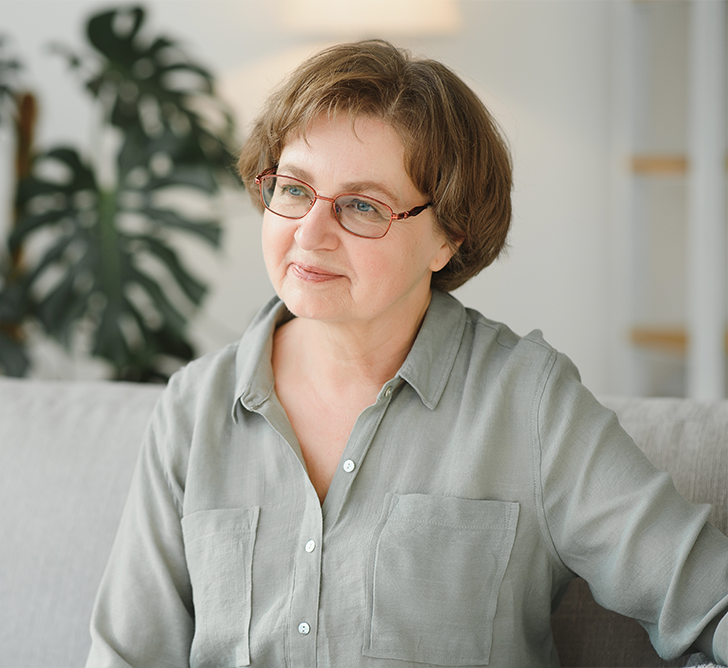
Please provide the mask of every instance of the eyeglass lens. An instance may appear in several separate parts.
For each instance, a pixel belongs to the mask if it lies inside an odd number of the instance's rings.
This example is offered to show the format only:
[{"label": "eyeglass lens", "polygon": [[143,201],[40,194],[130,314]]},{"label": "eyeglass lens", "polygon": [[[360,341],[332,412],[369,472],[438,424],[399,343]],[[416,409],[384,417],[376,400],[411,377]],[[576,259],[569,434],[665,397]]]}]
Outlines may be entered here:
[{"label": "eyeglass lens", "polygon": [[[384,204],[363,195],[353,194],[345,194],[336,198],[333,203],[334,212],[342,227],[356,235],[371,238],[377,238],[386,235],[392,216],[392,210]],[[278,175],[267,175],[260,179],[260,189],[265,206],[275,214],[295,219],[305,216],[315,204],[316,194],[312,187],[295,178]]]}]

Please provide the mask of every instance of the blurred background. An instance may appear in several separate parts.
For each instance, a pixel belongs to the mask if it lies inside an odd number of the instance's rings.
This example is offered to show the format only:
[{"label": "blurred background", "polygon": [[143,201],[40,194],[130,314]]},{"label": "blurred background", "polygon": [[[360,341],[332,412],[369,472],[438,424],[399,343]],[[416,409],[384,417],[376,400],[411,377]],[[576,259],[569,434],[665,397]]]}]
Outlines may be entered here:
[{"label": "blurred background", "polygon": [[[0,240],[14,239],[10,252],[3,248],[5,311],[0,291],[0,334],[27,360],[21,371],[31,377],[159,379],[178,362],[236,341],[259,308],[273,295],[260,253],[260,216],[232,177],[220,177],[213,188],[194,183],[185,193],[185,177],[175,175],[164,140],[167,107],[161,102],[141,120],[155,153],[142,157],[121,146],[132,131],[103,118],[115,99],[146,99],[135,86],[87,85],[99,70],[99,52],[86,35],[90,17],[117,9],[112,27],[123,37],[135,31],[133,6],[146,11],[136,39],[137,55],[162,35],[215,82],[212,89],[199,88],[217,117],[227,117],[214,138],[234,153],[267,92],[303,58],[334,42],[381,36],[415,53],[442,61],[462,76],[482,98],[501,126],[512,149],[515,164],[514,217],[509,253],[455,293],[464,303],[524,334],[536,328],[579,366],[585,384],[597,394],[667,395],[717,399],[726,393],[726,133],[726,3],[722,0],[319,0],[149,0],[135,4],[105,4],[90,0],[0,0],[0,93],[5,85],[5,119],[0,118]],[[94,230],[94,199],[74,193],[77,209],[87,207],[80,224],[47,213],[69,193],[43,205],[36,201],[49,187],[36,175],[33,188],[18,189],[18,106],[10,100],[28,91],[37,104],[30,157],[68,145],[93,166],[96,181],[114,183],[114,173],[133,158],[146,166],[126,170],[127,187],[148,194],[149,183],[174,185],[166,195],[182,214],[158,214],[151,233],[133,235],[135,210],[120,224],[132,266],[136,247],[156,252],[158,270],[149,270],[163,290],[189,292],[170,315],[184,334],[167,337],[176,347],[165,364],[136,371],[93,337],[101,330],[110,342],[112,327],[99,315],[110,303],[96,296],[89,276],[69,279],[66,293],[55,289],[78,261],[72,254],[41,276],[38,263],[52,264],[48,252],[64,229]],[[122,348],[144,341],[146,323],[156,342],[166,309],[150,285],[146,298],[138,286],[125,288],[143,316],[119,315]],[[149,53],[131,64],[140,86],[152,78]],[[34,284],[23,294],[31,309],[17,307],[22,278],[35,271]],[[203,226],[189,234],[191,219],[219,225],[219,238]],[[24,214],[15,207],[17,191],[28,206]]]}]

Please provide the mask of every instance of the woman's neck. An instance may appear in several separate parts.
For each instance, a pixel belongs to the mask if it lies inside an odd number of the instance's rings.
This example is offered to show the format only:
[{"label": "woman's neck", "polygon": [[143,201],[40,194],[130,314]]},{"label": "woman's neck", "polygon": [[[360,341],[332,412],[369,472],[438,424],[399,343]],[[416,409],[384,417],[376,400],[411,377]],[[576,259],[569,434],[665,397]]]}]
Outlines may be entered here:
[{"label": "woman's neck", "polygon": [[377,393],[382,386],[396,374],[407,356],[414,342],[429,304],[429,299],[422,309],[414,314],[405,315],[386,322],[356,323],[336,323],[299,318],[295,318],[279,328],[276,333],[274,343],[274,368],[282,363],[290,370],[295,365],[299,377],[316,383],[319,388],[325,388],[334,393],[348,393],[366,388]]}]

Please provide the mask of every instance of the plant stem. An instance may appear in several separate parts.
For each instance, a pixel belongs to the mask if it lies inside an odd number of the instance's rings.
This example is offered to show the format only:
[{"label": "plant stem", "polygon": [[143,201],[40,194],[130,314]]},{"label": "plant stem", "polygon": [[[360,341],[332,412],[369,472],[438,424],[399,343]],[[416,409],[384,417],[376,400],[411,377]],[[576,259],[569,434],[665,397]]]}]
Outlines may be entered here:
[{"label": "plant stem", "polygon": [[[16,141],[15,162],[15,171],[16,183],[20,183],[24,179],[29,177],[32,171],[34,134],[37,117],[37,102],[35,96],[31,93],[28,92],[16,95],[17,113],[15,120]],[[19,246],[11,255],[10,277],[14,278],[22,273],[22,246]],[[19,212],[14,210],[14,225],[16,225],[19,217]]]},{"label": "plant stem", "polygon": [[102,189],[100,193],[99,216],[99,228],[101,252],[101,282],[104,287],[104,292],[108,300],[107,309],[112,301],[121,304],[121,289],[122,283],[118,249],[119,237],[116,225],[117,208],[116,197],[116,189]]}]

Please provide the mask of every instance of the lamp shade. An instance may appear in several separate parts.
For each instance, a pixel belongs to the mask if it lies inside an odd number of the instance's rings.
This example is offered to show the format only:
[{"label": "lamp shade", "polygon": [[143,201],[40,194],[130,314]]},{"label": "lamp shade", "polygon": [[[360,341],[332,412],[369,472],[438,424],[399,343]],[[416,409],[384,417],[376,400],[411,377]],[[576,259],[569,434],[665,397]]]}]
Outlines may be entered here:
[{"label": "lamp shade", "polygon": [[458,0],[280,0],[277,4],[280,28],[293,33],[328,37],[345,35],[349,37],[393,36],[398,35],[417,36],[452,35],[460,30],[462,22]]}]

